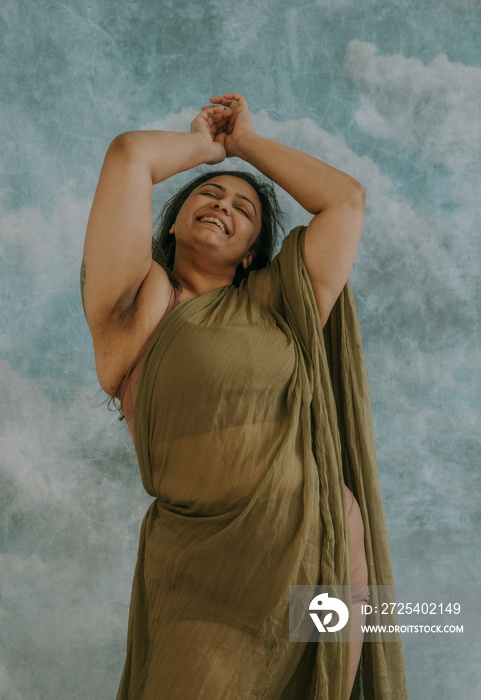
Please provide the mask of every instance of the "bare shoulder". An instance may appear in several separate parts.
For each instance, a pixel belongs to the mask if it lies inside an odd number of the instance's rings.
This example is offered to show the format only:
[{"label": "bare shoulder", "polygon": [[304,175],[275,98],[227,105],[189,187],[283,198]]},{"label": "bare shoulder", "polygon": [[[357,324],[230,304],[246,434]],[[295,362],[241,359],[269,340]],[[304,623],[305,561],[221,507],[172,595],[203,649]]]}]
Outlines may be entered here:
[{"label": "bare shoulder", "polygon": [[115,396],[118,388],[146,342],[160,322],[173,297],[173,288],[164,269],[153,260],[151,267],[131,304],[114,315],[105,327],[92,334],[97,374],[102,389],[111,396]]}]

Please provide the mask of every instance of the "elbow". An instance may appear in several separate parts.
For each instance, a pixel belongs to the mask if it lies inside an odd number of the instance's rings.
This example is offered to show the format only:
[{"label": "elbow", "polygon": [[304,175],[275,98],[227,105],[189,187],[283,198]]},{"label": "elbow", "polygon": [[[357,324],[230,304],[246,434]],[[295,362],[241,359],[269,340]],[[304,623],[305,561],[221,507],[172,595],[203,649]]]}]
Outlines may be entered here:
[{"label": "elbow", "polygon": [[348,179],[336,192],[332,194],[328,201],[321,207],[313,208],[312,213],[317,214],[328,209],[342,209],[347,208],[362,213],[364,212],[366,199],[366,193],[363,185],[353,178],[347,175]]},{"label": "elbow", "polygon": [[118,149],[123,149],[128,147],[135,138],[135,131],[128,131],[119,134],[113,139],[109,147],[117,150]]},{"label": "elbow", "polygon": [[361,183],[354,179],[352,179],[350,191],[348,199],[355,206],[357,206],[363,209],[365,208],[366,198],[366,194],[365,189]]},{"label": "elbow", "polygon": [[150,168],[149,152],[145,147],[145,143],[142,138],[142,132],[137,132],[133,131],[119,134],[111,142],[105,157],[105,163],[110,163],[116,172],[123,172],[127,169],[135,174],[142,172]]},{"label": "elbow", "polygon": [[134,157],[137,151],[138,140],[136,137],[136,132],[131,131],[122,133],[116,136],[111,142],[107,152],[107,156],[117,157],[115,158],[121,157],[126,159],[130,159]]},{"label": "elbow", "polygon": [[342,196],[337,203],[339,207],[346,208],[350,211],[359,215],[364,215],[366,199],[366,193],[364,187],[356,180],[352,179]]}]

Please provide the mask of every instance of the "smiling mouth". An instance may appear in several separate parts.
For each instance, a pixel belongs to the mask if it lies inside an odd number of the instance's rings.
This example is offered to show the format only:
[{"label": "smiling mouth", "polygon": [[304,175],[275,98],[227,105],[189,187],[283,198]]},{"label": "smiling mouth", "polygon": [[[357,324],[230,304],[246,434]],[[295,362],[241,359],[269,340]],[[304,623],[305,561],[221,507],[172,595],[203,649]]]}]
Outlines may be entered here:
[{"label": "smiling mouth", "polygon": [[222,222],[218,219],[216,217],[208,216],[204,216],[197,219],[201,222],[211,223],[217,225],[224,234],[229,235],[229,233]]}]

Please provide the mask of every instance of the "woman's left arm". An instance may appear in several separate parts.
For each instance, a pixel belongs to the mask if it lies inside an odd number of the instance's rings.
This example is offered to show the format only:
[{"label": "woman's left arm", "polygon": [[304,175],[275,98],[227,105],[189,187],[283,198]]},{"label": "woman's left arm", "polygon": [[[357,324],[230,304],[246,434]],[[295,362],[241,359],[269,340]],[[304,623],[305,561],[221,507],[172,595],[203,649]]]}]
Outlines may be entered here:
[{"label": "woman's left arm", "polygon": [[364,215],[365,194],[363,186],[350,176],[307,154],[256,134],[253,130],[247,103],[241,95],[232,93],[210,100],[232,110],[226,123],[224,147],[228,156],[237,156],[251,164],[285,190],[302,206],[314,216],[307,228],[305,236],[305,264],[310,278],[323,326],[327,322],[331,309],[347,281],[354,261],[360,238]]}]

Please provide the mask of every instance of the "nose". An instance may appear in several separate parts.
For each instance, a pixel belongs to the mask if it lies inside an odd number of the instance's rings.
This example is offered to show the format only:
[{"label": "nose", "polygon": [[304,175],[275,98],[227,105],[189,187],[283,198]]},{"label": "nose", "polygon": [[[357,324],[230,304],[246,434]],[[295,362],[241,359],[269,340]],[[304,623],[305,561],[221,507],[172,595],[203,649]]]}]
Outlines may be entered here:
[{"label": "nose", "polygon": [[222,200],[218,200],[213,203],[213,208],[218,209],[219,209],[225,213],[225,214],[229,214],[230,209],[228,204],[226,200],[224,199],[220,199]]}]

